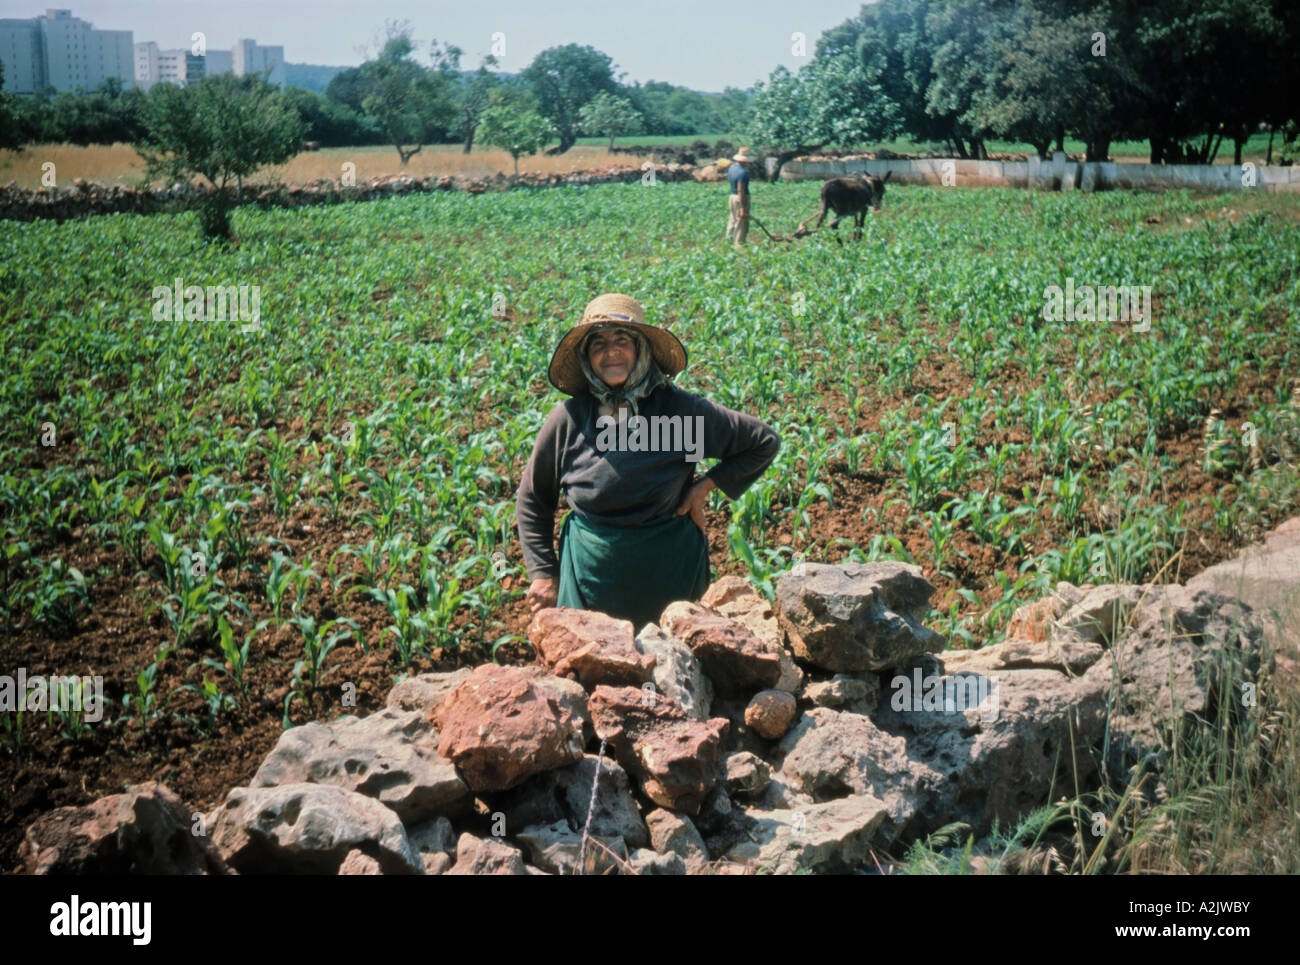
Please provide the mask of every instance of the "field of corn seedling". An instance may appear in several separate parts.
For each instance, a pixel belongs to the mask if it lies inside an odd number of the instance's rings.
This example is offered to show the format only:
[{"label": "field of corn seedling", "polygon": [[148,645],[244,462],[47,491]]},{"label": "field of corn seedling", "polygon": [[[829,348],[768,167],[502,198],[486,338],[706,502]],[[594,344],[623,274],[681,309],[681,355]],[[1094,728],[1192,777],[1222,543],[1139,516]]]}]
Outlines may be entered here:
[{"label": "field of corn seedling", "polygon": [[[234,246],[201,242],[194,215],[95,218],[78,224],[0,224],[0,533],[0,617],[4,672],[103,675],[106,713],[91,725],[51,713],[1,715],[3,860],[10,864],[21,825],[37,813],[155,778],[202,807],[249,778],[284,726],[377,708],[396,676],[440,666],[530,658],[512,497],[544,414],[562,398],[543,377],[556,340],[597,292],[627,291],[682,337],[691,358],[680,384],[772,423],[784,441],[777,463],[735,504],[715,492],[709,518],[712,564],[772,594],[775,576],[798,560],[901,559],[919,564],[938,588],[930,623],[959,647],[996,641],[1012,611],[1057,583],[1182,579],[1223,558],[1299,507],[1300,201],[1279,196],[1129,195],[892,187],[861,243],[836,244],[827,231],[792,245],[724,245],[725,191],[712,185],[635,184],[479,195],[444,193],[317,209],[236,212]],[[154,290],[181,286],[258,286],[259,321],[156,318]],[[1149,320],[1044,315],[1047,287],[1150,286]],[[754,186],[754,214],[785,231],[816,209],[817,183]]]}]

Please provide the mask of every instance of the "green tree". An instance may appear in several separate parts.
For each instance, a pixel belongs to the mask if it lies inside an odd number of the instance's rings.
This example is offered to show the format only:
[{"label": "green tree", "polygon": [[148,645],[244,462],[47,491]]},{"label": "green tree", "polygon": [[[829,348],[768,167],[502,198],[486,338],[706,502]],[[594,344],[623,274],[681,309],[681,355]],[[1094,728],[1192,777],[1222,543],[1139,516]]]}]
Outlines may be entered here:
[{"label": "green tree", "polygon": [[142,134],[135,147],[147,163],[147,177],[166,175],[169,179],[189,181],[195,175],[205,178],[214,188],[199,210],[205,237],[229,237],[230,186],[264,166],[284,163],[300,149],[304,125],[299,115],[286,101],[283,94],[259,76],[238,77],[226,73],[206,78],[198,84],[181,87],[165,84],[155,85],[141,103]]},{"label": "green tree", "polygon": [[591,47],[570,44],[541,51],[521,73],[537,100],[541,114],[552,122],[560,139],[559,152],[563,153],[574,145],[580,125],[578,112],[599,92],[618,93],[618,87],[614,79],[611,57]]},{"label": "green tree", "polygon": [[[1143,120],[1151,138],[1152,163],[1170,162],[1212,163],[1225,136],[1235,142],[1238,160],[1246,138],[1275,112],[1270,88],[1283,77],[1283,63],[1295,60],[1295,38],[1286,36],[1285,20],[1276,16],[1267,3],[1256,0],[1123,0],[1132,9],[1142,50],[1140,66],[1145,92]],[[1285,94],[1294,103],[1294,87]]]},{"label": "green tree", "polygon": [[460,48],[450,44],[440,48],[435,42],[433,53],[435,68],[441,72],[456,89],[456,102],[459,119],[460,134],[463,139],[463,154],[471,153],[476,130],[482,113],[488,105],[492,92],[500,86],[501,80],[488,68],[497,66],[498,62],[494,56],[488,55],[477,70],[467,76],[460,71],[460,59],[464,52]]},{"label": "green tree", "polygon": [[829,144],[847,147],[869,141],[895,136],[900,128],[900,116],[896,105],[885,96],[878,82],[880,63],[866,65],[854,53],[843,52],[815,58],[795,76],[781,65],[773,71],[767,82],[756,85],[749,133],[754,141],[776,148],[777,170],[786,160]]},{"label": "green tree", "polygon": [[903,130],[920,140],[952,142],[959,156],[966,156],[966,146],[956,139],[955,120],[952,116],[936,116],[927,110],[927,95],[933,79],[932,62],[935,45],[927,26],[933,4],[928,0],[884,0],[879,4],[863,7],[858,17],[825,33],[817,44],[817,56],[854,50],[864,63],[880,64],[879,81],[883,96],[895,105]]},{"label": "green tree", "polygon": [[493,92],[480,118],[477,130],[477,138],[487,144],[508,151],[514,160],[514,176],[518,177],[518,161],[520,157],[538,154],[556,135],[555,127],[535,109],[536,103],[529,93],[501,89]]},{"label": "green tree", "polygon": [[305,127],[304,138],[328,146],[343,146],[375,143],[381,135],[373,123],[358,110],[343,102],[304,88],[288,86],[284,90],[286,101],[303,119]]},{"label": "green tree", "polygon": [[1128,106],[1124,93],[1137,83],[1136,74],[1129,68],[1126,49],[1105,8],[1087,9],[1069,15],[1058,0],[1022,0],[992,43],[990,63],[981,87],[973,93],[970,109],[958,118],[972,129],[987,130],[998,137],[1030,143],[1041,157],[1048,156],[1053,140],[1061,148],[1067,131],[1084,138],[1090,160],[1105,160],[1110,142],[1129,122],[1121,107]]},{"label": "green tree", "polygon": [[457,114],[452,83],[443,72],[426,68],[410,58],[415,49],[408,29],[389,26],[390,34],[378,57],[363,64],[360,69],[359,89],[361,110],[374,122],[387,142],[396,147],[402,167],[427,144],[442,136],[453,122]]},{"label": "green tree", "polygon": [[616,136],[634,133],[641,129],[643,125],[642,117],[627,99],[603,91],[596,94],[579,112],[578,118],[580,129],[591,135],[603,135],[609,138],[608,148],[612,151]]},{"label": "green tree", "polygon": [[710,98],[714,114],[717,119],[713,129],[719,133],[739,134],[751,125],[753,109],[752,103],[753,95],[752,90],[745,90],[728,86],[721,93]]}]

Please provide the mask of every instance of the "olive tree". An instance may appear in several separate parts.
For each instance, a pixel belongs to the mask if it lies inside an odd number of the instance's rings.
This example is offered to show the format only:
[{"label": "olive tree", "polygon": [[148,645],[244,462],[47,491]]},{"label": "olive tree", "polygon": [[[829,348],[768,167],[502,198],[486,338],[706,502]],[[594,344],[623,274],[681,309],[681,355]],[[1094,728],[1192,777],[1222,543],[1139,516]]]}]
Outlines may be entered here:
[{"label": "olive tree", "polygon": [[303,120],[278,91],[258,75],[241,77],[223,73],[184,87],[162,84],[155,85],[141,103],[141,120],[144,131],[135,148],[147,162],[147,176],[187,181],[199,175],[214,188],[198,209],[204,236],[229,238],[230,187],[264,166],[284,163],[299,151],[303,134]]}]

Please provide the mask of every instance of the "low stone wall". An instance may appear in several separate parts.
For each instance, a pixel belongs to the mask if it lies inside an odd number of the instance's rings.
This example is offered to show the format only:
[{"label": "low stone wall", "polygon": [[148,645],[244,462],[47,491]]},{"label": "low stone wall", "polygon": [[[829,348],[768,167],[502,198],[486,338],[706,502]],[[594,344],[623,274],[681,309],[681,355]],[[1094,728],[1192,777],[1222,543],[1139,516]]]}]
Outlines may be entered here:
[{"label": "low stone wall", "polygon": [[944,159],[804,158],[786,162],[780,175],[784,181],[820,180],[863,172],[878,176],[891,173],[891,183],[975,187],[1013,187],[1047,190],[1169,189],[1188,188],[1213,192],[1237,190],[1300,191],[1300,167],[1241,165],[1159,165],[1110,162],[1079,162],[1059,152],[1049,161],[1033,155],[1024,161],[985,161]]},{"label": "low stone wall", "polygon": [[[649,167],[609,167],[558,174],[524,174],[516,178],[500,174],[487,178],[440,176],[418,177],[404,174],[381,176],[348,187],[335,180],[323,179],[304,185],[247,186],[239,203],[270,207],[290,207],[370,200],[408,193],[455,189],[475,194],[515,188],[538,188],[638,181],[650,175]],[[0,188],[0,219],[24,221],[51,219],[59,221],[99,214],[122,213],[148,213],[188,210],[213,189],[177,183],[168,188],[142,189],[125,185],[104,185],[76,179],[69,188],[20,189],[14,182]],[[655,164],[652,175],[659,181],[709,180],[710,173],[685,164]]]}]

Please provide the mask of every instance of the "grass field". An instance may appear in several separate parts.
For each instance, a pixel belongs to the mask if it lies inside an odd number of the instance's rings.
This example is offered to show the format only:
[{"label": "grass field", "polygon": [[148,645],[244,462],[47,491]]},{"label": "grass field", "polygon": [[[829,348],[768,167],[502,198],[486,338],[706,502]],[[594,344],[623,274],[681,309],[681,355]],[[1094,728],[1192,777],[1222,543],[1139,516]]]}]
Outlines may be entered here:
[{"label": "grass field", "polygon": [[[354,163],[357,182],[376,176],[405,173],[421,177],[440,175],[490,176],[497,173],[511,174],[515,166],[507,151],[475,149],[467,156],[459,145],[430,145],[411,158],[405,168],[392,146],[329,148],[299,154],[286,164],[264,168],[248,183],[304,183],[319,179],[339,179],[345,162]],[[75,177],[101,183],[140,184],[146,165],[131,145],[118,143],[111,146],[30,145],[21,152],[0,151],[0,183],[16,182],[21,188],[40,188],[44,163],[53,161],[59,186],[67,186]],[[639,166],[639,158],[607,152],[603,141],[594,146],[580,145],[559,156],[538,155],[519,159],[519,173],[558,173],[609,166]]]},{"label": "grass field", "polygon": [[[498,658],[527,659],[525,581],[513,528],[513,493],[543,417],[561,398],[543,378],[555,342],[596,292],[628,291],[683,338],[691,357],[681,385],[769,421],[784,440],[777,463],[735,504],[715,493],[708,526],[714,569],[748,576],[764,593],[794,560],[914,560],[938,587],[929,623],[960,647],[996,641],[1012,611],[1060,581],[1177,580],[1224,558],[1300,507],[1300,322],[1300,197],[890,189],[863,242],[838,245],[824,232],[795,245],[725,246],[725,190],[714,184],[639,184],[473,195],[449,192],[303,210],[236,210],[234,246],[204,245],[194,215],[110,216],[63,224],[0,222],[0,348],[9,365],[0,386],[0,608],[7,660],[34,673],[103,674],[110,712],[97,725],[0,715],[0,778],[33,789],[0,802],[0,861],[12,860],[16,829],[34,813],[157,778],[202,808],[248,779],[285,724],[377,709],[396,674]],[[153,290],[183,285],[260,286],[260,322],[155,319]],[[1048,286],[1149,286],[1147,319],[1044,318]],[[753,208],[771,227],[789,228],[816,208],[817,184],[759,185]],[[356,707],[339,703],[343,684],[356,684]]]},{"label": "grass field", "polygon": [[[488,176],[495,173],[512,174],[514,165],[508,152],[477,147],[467,156],[458,145],[429,145],[411,159],[404,169],[392,146],[333,148],[299,154],[287,164],[264,169],[253,181],[297,183],[339,178],[345,161],[356,164],[356,179],[406,172],[417,176],[444,175]],[[53,161],[59,185],[68,185],[75,177],[102,183],[138,184],[144,175],[144,162],[128,144],[80,146],[66,145],[30,145],[21,152],[0,150],[0,184],[13,181],[25,189],[41,187],[42,164]],[[639,157],[607,152],[608,138],[579,138],[574,148],[560,156],[539,155],[520,159],[519,172],[546,174],[609,166],[638,166]],[[746,143],[740,134],[709,134],[674,136],[632,136],[616,139],[616,145],[655,146],[686,146],[701,138],[711,145],[721,138],[736,144]],[[863,145],[863,150],[889,150],[902,154],[921,154],[944,151],[943,145],[901,140]],[[1119,142],[1110,149],[1113,158],[1136,162],[1149,160],[1149,146],[1144,142]],[[1243,159],[1263,165],[1268,135],[1255,135],[1249,142]],[[1028,145],[1009,142],[989,142],[990,153],[1026,153]],[[1067,139],[1066,151],[1082,156],[1084,143]],[[1231,144],[1221,151],[1216,163],[1232,163]],[[1281,142],[1274,140],[1274,163],[1278,160]]]}]

